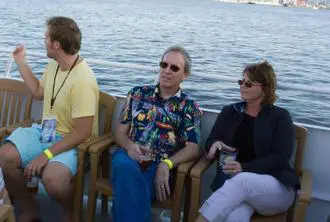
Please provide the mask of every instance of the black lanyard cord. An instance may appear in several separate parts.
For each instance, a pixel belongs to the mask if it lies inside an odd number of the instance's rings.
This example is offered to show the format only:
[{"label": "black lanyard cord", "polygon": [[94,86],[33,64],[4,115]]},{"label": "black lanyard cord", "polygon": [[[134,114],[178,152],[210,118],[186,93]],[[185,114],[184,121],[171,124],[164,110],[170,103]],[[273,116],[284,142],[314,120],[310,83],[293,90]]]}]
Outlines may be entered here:
[{"label": "black lanyard cord", "polygon": [[50,108],[52,109],[55,101],[57,97],[58,94],[62,88],[70,73],[76,64],[79,58],[79,54],[70,68],[67,75],[59,88],[57,92],[54,97],[55,86],[56,78],[58,73],[59,67],[59,65],[58,65],[55,73],[53,85],[52,92],[51,100],[50,104]]}]

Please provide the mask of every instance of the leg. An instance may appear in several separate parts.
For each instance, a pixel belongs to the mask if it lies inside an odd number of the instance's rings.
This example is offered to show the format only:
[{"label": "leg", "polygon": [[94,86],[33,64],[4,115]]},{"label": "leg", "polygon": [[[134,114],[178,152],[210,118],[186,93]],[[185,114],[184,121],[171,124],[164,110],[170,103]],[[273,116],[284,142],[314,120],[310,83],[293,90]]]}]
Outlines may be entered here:
[{"label": "leg", "polygon": [[195,222],[209,222],[201,213],[196,220]]},{"label": "leg", "polygon": [[3,170],[4,177],[7,189],[10,195],[12,195],[15,200],[21,206],[22,210],[22,214],[20,217],[20,221],[28,221],[37,218],[37,205],[35,200],[28,192],[25,183],[24,177],[21,166],[21,159],[19,154],[16,148],[13,144],[9,143],[5,143],[0,149],[0,155],[1,159],[0,163]]},{"label": "leg", "polygon": [[[249,203],[254,208],[258,209],[258,207],[269,210],[279,213],[279,209],[274,209],[273,206],[267,205],[267,202],[275,202],[272,198],[282,199],[282,201],[277,201],[287,203],[289,204],[281,204],[282,208],[280,209],[283,213],[292,203],[295,195],[289,195],[289,190],[284,198],[282,195],[284,194],[283,190],[287,189],[272,176],[243,172],[226,181],[224,185],[212,194],[210,198],[204,203],[200,211],[204,217],[211,221],[224,221],[229,214],[236,208],[244,202]],[[275,189],[281,186],[286,189]]]},{"label": "leg", "polygon": [[75,184],[74,176],[77,171],[77,155],[75,149],[71,149],[71,150],[61,153],[51,159],[44,170],[42,177],[42,181],[48,194],[54,198],[62,207],[64,216],[63,221],[68,222],[73,221],[73,204]]},{"label": "leg", "polygon": [[[293,189],[286,187],[282,184],[275,178],[269,175],[262,175],[263,177],[258,182],[264,184],[263,189],[268,189],[264,192],[259,192],[259,194],[253,195],[249,195],[246,200],[259,214],[266,216],[275,215],[287,211],[289,207],[293,204],[295,197],[295,193]],[[255,187],[260,189],[260,184],[259,187],[256,184]]]},{"label": "leg", "polygon": [[73,221],[73,207],[74,187],[74,183],[73,176],[68,168],[62,164],[58,162],[51,162],[45,167],[42,177],[42,181],[48,194],[52,197],[62,206],[64,215],[64,221],[69,222]]},{"label": "leg", "polygon": [[147,176],[142,173],[139,166],[137,162],[129,157],[125,150],[120,149],[113,154],[112,163],[112,185],[114,190],[113,199],[112,216],[114,222],[128,222],[132,221],[141,222],[151,222],[151,190],[150,186],[153,182],[153,176]]},{"label": "leg", "polygon": [[237,207],[231,212],[230,213],[227,217],[225,221],[228,222],[249,222],[250,220],[250,218],[254,212],[254,210],[252,206],[245,202],[242,203],[242,204]]},{"label": "leg", "polygon": [[247,195],[248,195],[247,190],[243,187],[239,176],[246,173],[240,173],[232,178],[227,180],[222,187],[217,190],[206,200],[202,206],[199,211],[201,214],[200,218],[204,217],[208,221],[225,221],[226,217],[236,208],[243,203]]},{"label": "leg", "polygon": [[22,214],[19,221],[28,221],[32,219],[37,217],[37,205],[33,197],[29,194],[25,185],[25,182],[22,170],[29,162],[37,157],[42,152],[42,148],[39,140],[40,134],[36,128],[33,127],[29,128],[18,128],[5,140],[5,144],[0,148],[1,167],[3,168],[6,185],[8,191],[21,206],[22,210]]}]

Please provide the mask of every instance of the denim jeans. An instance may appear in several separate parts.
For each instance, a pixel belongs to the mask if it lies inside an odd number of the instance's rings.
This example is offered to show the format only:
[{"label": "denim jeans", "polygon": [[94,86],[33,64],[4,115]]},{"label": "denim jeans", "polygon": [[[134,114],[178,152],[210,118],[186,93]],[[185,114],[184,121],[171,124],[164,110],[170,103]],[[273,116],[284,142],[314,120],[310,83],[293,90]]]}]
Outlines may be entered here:
[{"label": "denim jeans", "polygon": [[157,168],[157,164],[153,162],[149,168],[144,172],[142,172],[138,162],[130,157],[125,150],[119,149],[113,154],[112,161],[112,179],[113,195],[112,218],[114,222],[151,222],[151,200],[155,198],[154,179]]}]

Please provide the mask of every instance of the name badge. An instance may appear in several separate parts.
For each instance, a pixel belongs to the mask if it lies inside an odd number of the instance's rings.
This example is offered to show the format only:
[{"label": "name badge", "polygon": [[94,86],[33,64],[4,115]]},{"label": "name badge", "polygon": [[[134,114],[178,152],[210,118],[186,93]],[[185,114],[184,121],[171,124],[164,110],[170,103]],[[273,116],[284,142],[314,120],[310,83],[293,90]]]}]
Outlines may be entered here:
[{"label": "name badge", "polygon": [[41,136],[40,141],[43,143],[53,143],[55,142],[56,128],[57,121],[55,116],[53,116],[43,119],[42,123]]}]

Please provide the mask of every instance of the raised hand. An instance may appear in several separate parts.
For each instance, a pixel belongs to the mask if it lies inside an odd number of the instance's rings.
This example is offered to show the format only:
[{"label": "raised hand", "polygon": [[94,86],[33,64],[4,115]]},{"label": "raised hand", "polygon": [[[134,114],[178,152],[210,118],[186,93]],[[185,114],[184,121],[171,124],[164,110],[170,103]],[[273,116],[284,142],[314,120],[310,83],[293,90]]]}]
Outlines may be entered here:
[{"label": "raised hand", "polygon": [[25,49],[24,45],[18,45],[15,50],[14,50],[12,54],[13,54],[14,59],[17,64],[20,65],[25,63]]}]

